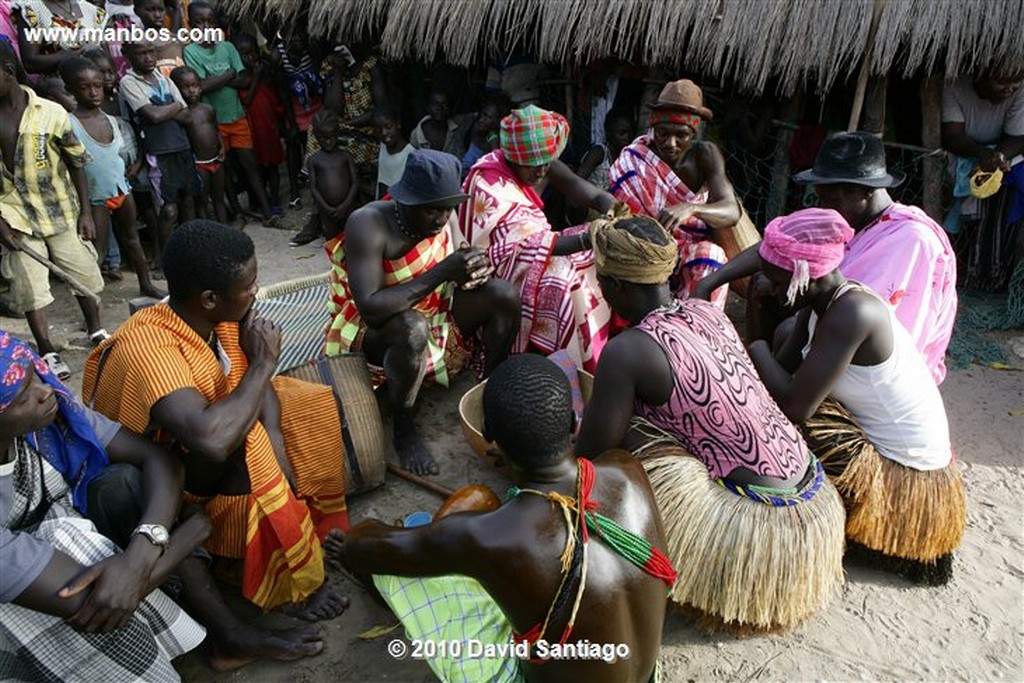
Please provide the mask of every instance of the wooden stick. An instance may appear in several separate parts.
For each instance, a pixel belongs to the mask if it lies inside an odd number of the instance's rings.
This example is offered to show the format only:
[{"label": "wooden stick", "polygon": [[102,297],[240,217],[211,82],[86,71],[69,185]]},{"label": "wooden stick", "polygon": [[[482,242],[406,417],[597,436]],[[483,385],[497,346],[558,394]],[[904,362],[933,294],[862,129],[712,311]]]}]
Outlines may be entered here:
[{"label": "wooden stick", "polygon": [[386,466],[388,471],[405,480],[421,487],[444,498],[451,496],[455,492],[450,489],[407,471],[392,463],[388,462]]},{"label": "wooden stick", "polygon": [[76,279],[53,263],[49,259],[22,243],[20,249],[27,255],[44,266],[51,272],[66,283],[81,296],[91,299],[99,306],[101,304],[101,300],[99,296],[92,292]]}]

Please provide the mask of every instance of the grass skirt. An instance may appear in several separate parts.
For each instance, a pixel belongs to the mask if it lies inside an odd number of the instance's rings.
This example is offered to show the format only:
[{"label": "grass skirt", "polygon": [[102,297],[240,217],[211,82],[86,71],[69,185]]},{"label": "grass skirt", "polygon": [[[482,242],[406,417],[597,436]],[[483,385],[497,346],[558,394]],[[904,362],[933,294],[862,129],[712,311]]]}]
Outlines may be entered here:
[{"label": "grass skirt", "polygon": [[879,561],[904,574],[899,563],[883,562],[886,557],[930,566],[938,569],[912,578],[930,583],[945,583],[949,579],[951,554],[960,544],[966,525],[966,498],[960,473],[955,461],[940,470],[922,471],[913,469],[881,456],[846,409],[829,398],[803,426],[806,438],[841,494],[847,509],[846,535],[848,540],[862,546]]},{"label": "grass skirt", "polygon": [[637,452],[649,477],[664,522],[669,556],[680,575],[671,593],[672,601],[697,614],[698,627],[714,630],[722,629],[738,633],[781,631],[795,627],[825,605],[843,582],[844,516],[842,502],[834,486],[823,476],[820,488],[807,499],[780,505],[766,504],[738,494],[711,479],[704,464],[678,446],[658,444]]}]

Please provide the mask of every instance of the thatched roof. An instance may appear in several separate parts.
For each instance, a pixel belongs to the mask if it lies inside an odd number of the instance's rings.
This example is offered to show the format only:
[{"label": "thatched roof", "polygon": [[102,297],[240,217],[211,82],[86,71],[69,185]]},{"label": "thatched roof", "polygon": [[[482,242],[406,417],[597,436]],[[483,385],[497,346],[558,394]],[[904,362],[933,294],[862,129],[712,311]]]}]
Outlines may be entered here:
[{"label": "thatched roof", "polygon": [[[485,55],[516,47],[533,51],[544,61],[575,65],[610,56],[650,65],[660,65],[733,81],[742,89],[760,92],[773,80],[783,94],[811,81],[824,92],[854,72],[867,52],[872,73],[944,72],[949,78],[995,65],[1024,66],[1024,0],[312,0],[309,23],[311,35],[328,35],[341,41],[378,36],[384,57],[442,61],[465,66],[479,62]],[[242,0],[236,5],[241,11],[270,10],[287,17],[295,13],[304,0]],[[875,40],[868,45],[873,12],[879,14]]]}]

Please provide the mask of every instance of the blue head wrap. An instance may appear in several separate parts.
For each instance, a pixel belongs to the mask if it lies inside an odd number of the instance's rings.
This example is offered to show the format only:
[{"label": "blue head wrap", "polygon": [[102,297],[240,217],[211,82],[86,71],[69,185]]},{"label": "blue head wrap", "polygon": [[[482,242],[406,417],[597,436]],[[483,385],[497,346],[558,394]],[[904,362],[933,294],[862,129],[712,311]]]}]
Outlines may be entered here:
[{"label": "blue head wrap", "polygon": [[109,462],[105,449],[99,442],[84,407],[56,377],[28,345],[5,330],[0,330],[0,414],[5,411],[30,373],[34,372],[54,390],[58,403],[58,415],[50,425],[25,436],[28,442],[71,484],[74,507],[85,515],[88,483],[100,473]]}]

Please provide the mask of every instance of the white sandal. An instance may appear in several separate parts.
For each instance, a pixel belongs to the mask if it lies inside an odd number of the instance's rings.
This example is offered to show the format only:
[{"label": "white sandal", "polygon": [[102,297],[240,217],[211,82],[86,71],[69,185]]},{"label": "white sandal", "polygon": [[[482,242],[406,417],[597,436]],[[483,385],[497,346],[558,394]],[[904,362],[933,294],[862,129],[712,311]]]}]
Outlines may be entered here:
[{"label": "white sandal", "polygon": [[61,381],[67,380],[71,377],[72,373],[68,365],[62,360],[57,352],[50,352],[41,357],[44,362],[52,373]]},{"label": "white sandal", "polygon": [[94,347],[109,339],[111,335],[103,328],[102,328],[89,335],[89,339],[91,343]]}]

